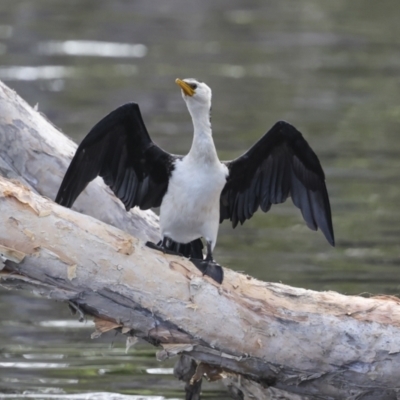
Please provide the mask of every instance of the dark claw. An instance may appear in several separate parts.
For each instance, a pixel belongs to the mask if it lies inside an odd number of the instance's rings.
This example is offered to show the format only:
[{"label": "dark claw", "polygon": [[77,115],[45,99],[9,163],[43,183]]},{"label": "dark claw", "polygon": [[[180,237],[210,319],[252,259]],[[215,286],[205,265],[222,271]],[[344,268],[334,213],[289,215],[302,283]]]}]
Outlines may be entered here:
[{"label": "dark claw", "polygon": [[213,260],[210,261],[192,258],[189,260],[204,274],[202,275],[206,275],[210,277],[217,282],[217,283],[222,284],[223,278],[224,276],[222,267],[217,263]]},{"label": "dark claw", "polygon": [[164,253],[165,254],[175,255],[182,256],[180,253],[170,250],[162,246],[163,245],[152,243],[154,242],[147,241],[145,244],[146,246],[150,248]]}]

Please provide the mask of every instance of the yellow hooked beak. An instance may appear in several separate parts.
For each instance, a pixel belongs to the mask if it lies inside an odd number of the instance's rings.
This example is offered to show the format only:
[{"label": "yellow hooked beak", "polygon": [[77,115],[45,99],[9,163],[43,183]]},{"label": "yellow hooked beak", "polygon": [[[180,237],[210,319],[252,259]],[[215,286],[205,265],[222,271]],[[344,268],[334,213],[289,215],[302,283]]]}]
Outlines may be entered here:
[{"label": "yellow hooked beak", "polygon": [[175,80],[175,83],[179,85],[183,91],[185,95],[189,96],[193,96],[195,92],[196,91],[192,88],[191,88],[189,84],[179,78]]}]

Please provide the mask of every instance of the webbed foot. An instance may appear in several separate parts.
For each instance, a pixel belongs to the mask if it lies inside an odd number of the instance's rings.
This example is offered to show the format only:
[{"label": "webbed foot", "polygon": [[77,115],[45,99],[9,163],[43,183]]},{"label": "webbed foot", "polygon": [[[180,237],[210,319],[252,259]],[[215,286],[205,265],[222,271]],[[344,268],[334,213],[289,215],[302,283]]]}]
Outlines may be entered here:
[{"label": "webbed foot", "polygon": [[213,260],[207,260],[192,258],[190,258],[190,261],[204,274],[202,275],[206,275],[210,277],[217,282],[217,283],[222,284],[223,278],[224,277],[223,268],[217,263]]}]

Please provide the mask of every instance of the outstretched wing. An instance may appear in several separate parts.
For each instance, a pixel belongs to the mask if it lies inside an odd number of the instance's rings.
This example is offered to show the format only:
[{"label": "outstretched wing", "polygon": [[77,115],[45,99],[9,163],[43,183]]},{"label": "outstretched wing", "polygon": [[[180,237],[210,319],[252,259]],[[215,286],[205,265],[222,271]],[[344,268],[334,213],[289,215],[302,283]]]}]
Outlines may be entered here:
[{"label": "outstretched wing", "polygon": [[220,210],[221,220],[231,219],[233,227],[251,217],[259,207],[265,212],[269,211],[272,204],[283,203],[290,195],[294,204],[300,209],[308,227],[313,230],[321,229],[330,244],[334,246],[334,236],[332,224],[330,203],[325,183],[325,176],[319,161],[316,155],[298,130],[287,122],[280,121],[275,124],[259,141],[244,154],[235,160],[226,163],[229,170],[227,181],[220,198]]},{"label": "outstretched wing", "polygon": [[143,121],[138,105],[134,103],[128,103],[114,110],[95,125],[81,143],[78,148],[64,177],[56,198],[56,202],[67,207],[71,207],[76,199],[90,181],[99,175],[124,204],[127,210],[135,206],[145,209],[160,206],[163,196],[168,188],[168,179],[173,167],[173,162],[176,157],[164,151],[152,142]]}]

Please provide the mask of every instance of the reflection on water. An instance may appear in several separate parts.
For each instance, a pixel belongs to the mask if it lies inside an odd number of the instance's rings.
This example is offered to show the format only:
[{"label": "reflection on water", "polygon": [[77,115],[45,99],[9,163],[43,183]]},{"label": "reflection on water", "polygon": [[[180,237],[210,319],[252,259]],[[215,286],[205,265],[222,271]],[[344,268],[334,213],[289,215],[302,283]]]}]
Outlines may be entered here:
[{"label": "reflection on water", "polygon": [[120,57],[124,58],[127,57],[140,58],[145,56],[147,52],[147,47],[142,44],[127,44],[107,42],[74,40],[70,40],[62,42],[52,41],[39,43],[37,47],[39,53],[47,55],[58,55],[85,56],[108,57]]},{"label": "reflection on water", "polygon": [[58,79],[62,78],[71,77],[74,75],[74,69],[69,67],[45,65],[36,67],[32,66],[24,66],[20,67],[18,66],[6,67],[0,68],[0,76],[3,81],[11,80],[32,81],[44,79]]},{"label": "reflection on water", "polygon": [[78,321],[72,320],[51,320],[47,321],[41,321],[37,323],[42,327],[55,328],[67,328],[76,329],[83,328],[85,329],[90,328],[94,329],[95,325],[93,321],[88,320],[83,323]]},{"label": "reflection on water", "polygon": [[172,375],[173,373],[173,368],[149,368],[145,371],[149,374],[159,374]]},{"label": "reflection on water", "polygon": [[45,66],[21,66],[0,67],[0,79],[4,81],[35,81],[42,80],[53,81],[48,83],[49,87],[55,87],[57,82],[63,82],[62,88],[64,90],[65,78],[73,79],[74,78],[79,79],[96,76],[97,77],[109,78],[113,76],[130,76],[138,74],[138,70],[134,65],[120,64],[116,64],[109,68],[100,68],[70,67],[49,65]]},{"label": "reflection on water", "polygon": [[[221,159],[232,159],[247,149],[277,120],[286,119],[300,129],[319,156],[324,167],[331,199],[337,248],[330,248],[320,232],[310,232],[291,203],[273,207],[267,215],[259,214],[233,231],[227,222],[222,225],[215,255],[221,263],[260,278],[318,290],[337,290],[344,293],[399,294],[400,214],[399,209],[400,131],[400,69],[398,3],[394,0],[371,3],[365,0],[325,2],[310,0],[244,3],[238,0],[214,2],[165,2],[156,11],[149,2],[104,1],[36,2],[3,0],[0,4],[0,77],[33,105],[39,103],[39,110],[69,135],[79,141],[100,118],[122,103],[133,100],[139,103],[149,131],[156,142],[172,153],[185,154],[191,145],[191,123],[174,78],[195,77],[206,82],[213,90],[213,125],[215,142]],[[113,350],[108,347],[114,337],[88,342],[92,328],[88,325],[78,329],[69,322],[66,306],[0,291],[1,361],[0,391],[10,393],[50,388],[71,393],[99,391],[139,395],[146,394],[182,398],[181,385],[168,373],[173,364],[155,362],[153,350],[141,343],[126,354],[124,338],[117,338]],[[220,387],[213,385],[205,388],[208,398],[224,398]],[[58,368],[17,368],[30,362],[41,365],[63,364]]]}]

